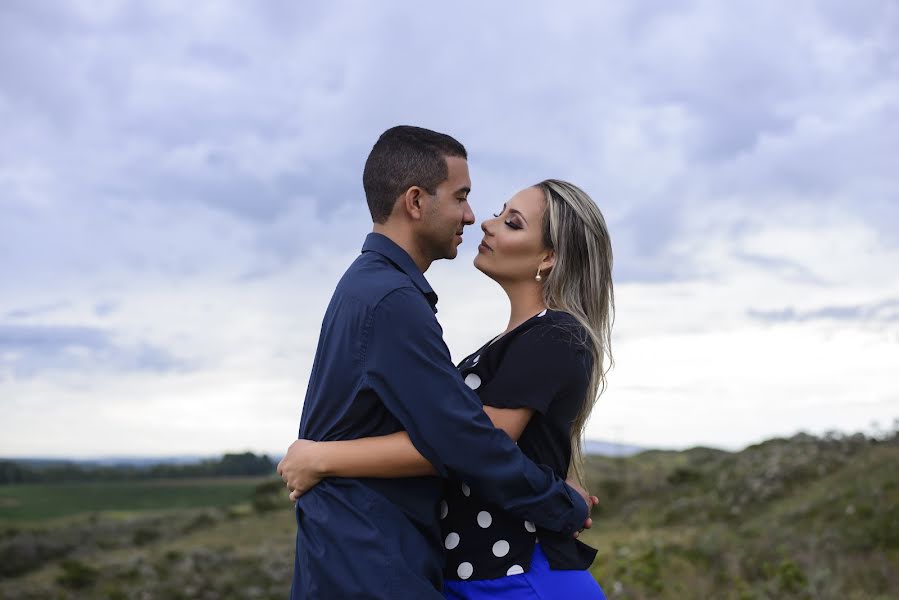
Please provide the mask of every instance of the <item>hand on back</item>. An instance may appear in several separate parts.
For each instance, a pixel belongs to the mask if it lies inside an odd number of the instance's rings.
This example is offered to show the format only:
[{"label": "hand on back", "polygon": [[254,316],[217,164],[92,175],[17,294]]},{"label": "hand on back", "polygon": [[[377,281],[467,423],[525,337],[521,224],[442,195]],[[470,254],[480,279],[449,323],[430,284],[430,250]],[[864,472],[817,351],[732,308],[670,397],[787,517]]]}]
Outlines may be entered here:
[{"label": "hand on back", "polygon": [[294,502],[302,495],[319,483],[322,478],[315,467],[312,458],[316,443],[310,440],[298,439],[292,443],[284,457],[277,466],[277,471],[288,488],[290,500]]},{"label": "hand on back", "polygon": [[588,529],[592,527],[592,519],[590,516],[594,507],[599,503],[598,497],[594,495],[590,495],[588,491],[583,488],[577,480],[570,476],[566,480],[566,484],[577,492],[583,499],[588,508],[588,516],[581,530],[574,533],[573,536],[578,537],[579,533],[585,529]]}]

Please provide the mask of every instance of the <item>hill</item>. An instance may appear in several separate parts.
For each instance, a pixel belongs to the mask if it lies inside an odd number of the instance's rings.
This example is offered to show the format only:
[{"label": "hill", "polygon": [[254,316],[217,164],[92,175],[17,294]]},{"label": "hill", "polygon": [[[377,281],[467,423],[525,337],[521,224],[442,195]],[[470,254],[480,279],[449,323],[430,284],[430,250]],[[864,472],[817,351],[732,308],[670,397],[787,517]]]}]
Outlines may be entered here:
[{"label": "hill", "polygon": [[[611,599],[724,599],[745,600],[796,599],[885,600],[899,597],[899,441],[895,435],[880,441],[860,436],[799,437],[776,439],[733,453],[700,447],[681,452],[647,451],[628,457],[590,456],[587,468],[588,485],[602,500],[594,515],[596,524],[581,537],[600,550],[591,569]],[[0,597],[15,600],[43,598],[284,598],[289,587],[293,553],[293,516],[279,481],[246,480],[246,500],[230,507],[129,512],[107,512],[38,523],[9,523],[0,530],[0,565],[19,565],[0,574]],[[211,484],[212,480],[198,480],[190,485]]]},{"label": "hill", "polygon": [[647,449],[638,446],[598,440],[585,440],[584,445],[584,452],[588,455],[594,455],[614,457],[623,456],[631,456]]},{"label": "hill", "polygon": [[899,448],[896,437],[880,441],[860,436],[818,438],[800,434],[790,439],[774,439],[736,453],[700,448],[679,452],[648,451],[624,460],[593,457],[588,468],[588,483],[601,497],[595,528],[584,538],[601,549],[592,570],[609,593],[628,598],[732,598],[742,600],[776,598],[899,598]]},{"label": "hill", "polygon": [[195,461],[189,459],[169,458],[116,461],[102,460],[20,459],[0,459],[0,485],[13,484],[110,481],[130,481],[150,479],[221,477],[272,475],[277,463],[267,455],[258,456],[250,452],[238,454],[230,453],[218,458],[208,458]]}]

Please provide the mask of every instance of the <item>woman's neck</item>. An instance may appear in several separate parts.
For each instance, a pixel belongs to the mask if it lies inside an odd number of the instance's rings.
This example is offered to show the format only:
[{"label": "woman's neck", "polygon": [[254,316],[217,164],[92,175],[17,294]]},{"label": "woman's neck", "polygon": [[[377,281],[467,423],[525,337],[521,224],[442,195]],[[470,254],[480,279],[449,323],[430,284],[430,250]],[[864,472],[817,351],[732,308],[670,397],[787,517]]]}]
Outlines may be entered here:
[{"label": "woman's neck", "polygon": [[530,282],[522,282],[515,284],[501,284],[509,299],[510,305],[510,318],[506,329],[503,333],[511,331],[536,314],[547,308],[545,304],[541,287]]}]

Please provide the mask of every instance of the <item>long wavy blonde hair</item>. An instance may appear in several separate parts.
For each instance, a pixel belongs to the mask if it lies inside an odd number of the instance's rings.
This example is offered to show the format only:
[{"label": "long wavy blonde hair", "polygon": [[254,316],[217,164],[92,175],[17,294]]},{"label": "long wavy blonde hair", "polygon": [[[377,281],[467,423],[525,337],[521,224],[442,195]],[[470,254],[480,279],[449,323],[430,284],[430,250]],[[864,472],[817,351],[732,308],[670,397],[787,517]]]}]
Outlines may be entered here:
[{"label": "long wavy blonde hair", "polygon": [[589,348],[593,357],[591,378],[586,397],[572,424],[571,435],[572,456],[569,475],[573,474],[583,485],[583,434],[586,423],[597,399],[607,386],[606,374],[614,363],[611,350],[611,331],[614,320],[614,292],[612,278],[613,259],[611,242],[604,217],[595,203],[585,192],[573,184],[560,180],[548,179],[534,186],[544,192],[546,201],[544,217],[543,240],[545,245],[555,251],[555,263],[544,280],[543,295],[547,307],[569,313],[582,325],[588,337],[582,341]]}]

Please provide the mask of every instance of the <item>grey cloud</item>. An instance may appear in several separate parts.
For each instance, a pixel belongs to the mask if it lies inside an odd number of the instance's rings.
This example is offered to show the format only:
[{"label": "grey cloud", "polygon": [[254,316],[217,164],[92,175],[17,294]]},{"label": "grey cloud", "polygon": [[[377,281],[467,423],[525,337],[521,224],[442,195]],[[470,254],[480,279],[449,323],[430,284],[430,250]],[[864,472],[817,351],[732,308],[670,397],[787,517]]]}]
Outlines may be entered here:
[{"label": "grey cloud", "polygon": [[347,203],[359,203],[361,211],[365,210],[360,167],[358,173],[346,166],[349,157],[344,161],[298,160],[297,168],[283,171],[267,177],[244,173],[221,153],[208,158],[208,168],[201,172],[183,173],[161,172],[153,174],[149,187],[139,190],[132,190],[134,194],[152,195],[149,201],[176,205],[183,202],[196,202],[247,221],[253,226],[267,227],[296,207],[297,198],[313,199],[313,204],[304,208],[311,219],[325,219]]},{"label": "grey cloud", "polygon": [[790,307],[769,311],[750,309],[748,315],[757,320],[769,322],[804,322],[825,320],[873,322],[886,324],[899,322],[899,299],[890,298],[872,304],[839,305],[826,306],[815,309],[803,311]]},{"label": "grey cloud", "polygon": [[222,165],[215,174],[205,176],[164,174],[156,178],[147,191],[154,194],[154,201],[159,202],[171,203],[173,211],[178,211],[177,206],[186,202],[199,202],[211,208],[229,213],[238,218],[258,223],[271,223],[280,217],[288,208],[290,202],[289,175],[284,175],[273,181],[266,181],[231,170]]},{"label": "grey cloud", "polygon": [[246,67],[250,62],[249,58],[245,53],[221,43],[199,43],[188,46],[187,51],[188,55],[196,59],[207,63],[219,69],[234,69]]},{"label": "grey cloud", "polygon": [[15,309],[6,313],[6,319],[27,319],[33,317],[46,315],[71,306],[71,302],[66,301],[47,303],[31,307]]},{"label": "grey cloud", "polygon": [[176,357],[166,350],[147,343],[125,344],[118,342],[112,332],[100,328],[83,326],[17,325],[0,324],[0,380],[5,372],[19,378],[29,378],[48,371],[110,372],[149,372],[160,373],[188,371],[196,367],[191,362]]},{"label": "grey cloud", "polygon": [[[0,117],[5,125],[0,145],[0,208],[12,215],[30,203],[41,208],[0,225],[0,278],[8,282],[14,272],[91,274],[115,264],[125,275],[156,269],[176,278],[207,271],[219,263],[235,264],[234,273],[264,273],[302,257],[311,243],[346,249],[359,245],[335,217],[345,209],[366,220],[360,177],[367,151],[382,129],[404,121],[456,134],[471,151],[475,193],[522,186],[546,176],[562,176],[597,192],[609,209],[615,238],[628,241],[618,254],[618,272],[627,280],[665,280],[701,271],[700,258],[673,253],[675,243],[693,235],[691,217],[711,202],[735,202],[746,208],[779,202],[787,191],[793,201],[842,205],[899,242],[899,189],[887,158],[899,150],[884,126],[894,120],[899,100],[889,86],[891,38],[887,4],[871,2],[855,10],[830,2],[801,8],[765,2],[748,10],[710,2],[671,4],[646,1],[620,6],[583,5],[566,12],[542,6],[509,14],[503,7],[466,2],[455,8],[399,5],[267,3],[265,10],[202,2],[181,13],[173,5],[9,2],[0,25]],[[448,50],[433,43],[432,32],[411,27],[406,45],[391,44],[390,31],[425,20],[459,32],[465,43]],[[857,58],[857,70],[834,69],[812,41],[832,39]],[[670,150],[674,172],[663,178],[644,165]],[[873,96],[860,117],[845,112],[846,98]],[[804,277],[802,265],[765,264],[791,277]],[[685,128],[670,130],[672,109],[683,115]],[[634,119],[630,132],[618,141],[620,119]],[[484,197],[482,216],[504,199]],[[808,39],[794,36],[797,21],[810,31]],[[826,136],[802,124],[821,120]]]},{"label": "grey cloud", "polygon": [[760,266],[771,272],[776,273],[784,279],[816,285],[824,285],[825,283],[810,270],[801,264],[781,257],[773,256],[767,256],[738,250],[733,253],[734,258],[756,266]]},{"label": "grey cloud", "polygon": [[30,348],[43,351],[58,349],[62,350],[72,348],[97,349],[106,348],[110,346],[108,333],[101,329],[77,326],[42,326],[0,325],[0,348],[11,350]]},{"label": "grey cloud", "polygon": [[106,317],[116,312],[119,307],[119,303],[112,301],[102,301],[94,304],[93,310],[95,315],[99,317]]}]

